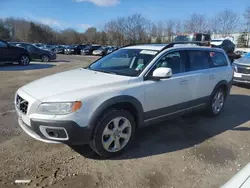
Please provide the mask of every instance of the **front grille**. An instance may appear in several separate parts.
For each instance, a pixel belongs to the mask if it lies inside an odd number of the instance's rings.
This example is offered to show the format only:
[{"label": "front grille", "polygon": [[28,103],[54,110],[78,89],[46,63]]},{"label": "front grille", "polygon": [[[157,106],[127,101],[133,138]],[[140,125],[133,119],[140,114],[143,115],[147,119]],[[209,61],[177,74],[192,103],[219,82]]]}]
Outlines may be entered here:
[{"label": "front grille", "polygon": [[246,68],[242,67],[237,67],[238,71],[238,73],[249,74],[250,74],[250,68],[244,67]]},{"label": "front grille", "polygon": [[26,114],[27,113],[28,105],[29,104],[28,101],[27,101],[18,95],[16,97],[16,106],[18,110],[19,110],[24,114]]}]

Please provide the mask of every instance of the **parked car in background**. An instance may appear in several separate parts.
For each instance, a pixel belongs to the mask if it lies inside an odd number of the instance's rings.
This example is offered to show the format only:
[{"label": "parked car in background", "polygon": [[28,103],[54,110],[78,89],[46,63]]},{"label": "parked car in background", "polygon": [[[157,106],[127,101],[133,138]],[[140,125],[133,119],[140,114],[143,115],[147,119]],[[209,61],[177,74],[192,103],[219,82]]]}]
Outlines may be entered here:
[{"label": "parked car in background", "polygon": [[27,66],[30,62],[30,56],[29,51],[21,47],[13,46],[6,42],[2,40],[0,40],[0,64],[11,63],[17,62],[21,65]]},{"label": "parked car in background", "polygon": [[110,47],[109,47],[107,51],[107,54],[111,53],[119,48],[117,47],[112,47],[114,46]]},{"label": "parked car in background", "polygon": [[81,50],[82,50],[88,46],[90,45],[85,44],[82,44],[74,46],[74,54],[80,55],[81,54]]},{"label": "parked car in background", "polygon": [[234,69],[234,82],[241,83],[245,83],[250,84],[250,53],[248,53],[243,57],[234,61],[232,65]]},{"label": "parked car in background", "polygon": [[98,49],[102,46],[100,45],[91,45],[89,46],[88,46],[81,50],[81,55],[92,55],[93,51]]},{"label": "parked car in background", "polygon": [[248,52],[244,51],[243,51],[238,50],[234,52],[237,54],[242,56],[241,57],[245,56]]},{"label": "parked car in background", "polygon": [[46,46],[42,43],[34,43],[33,45],[41,49],[44,49],[45,47]]},{"label": "parked car in background", "polygon": [[107,47],[102,47],[98,48],[100,49],[94,50],[92,54],[94,55],[103,56],[107,55],[107,52],[109,48]]},{"label": "parked car in background", "polygon": [[65,45],[64,54],[69,55],[76,53],[75,52],[75,48],[74,50],[75,45],[67,45],[66,47]]},{"label": "parked car in background", "polygon": [[210,42],[211,40],[211,35],[207,33],[178,33],[176,37],[174,38],[174,42],[192,42],[190,41],[196,42],[194,41],[201,42]]},{"label": "parked car in background", "polygon": [[54,52],[57,54],[64,54],[65,46],[59,45],[58,44],[55,48]]},{"label": "parked car in background", "polygon": [[19,42],[11,42],[10,44],[14,46],[17,46],[22,47],[28,50],[30,55],[30,58],[33,60],[38,59],[42,61],[43,62],[47,62],[53,60],[54,60],[58,57],[56,57],[56,53],[52,52],[53,51],[46,50],[39,48],[38,47],[34,45],[29,43]]}]

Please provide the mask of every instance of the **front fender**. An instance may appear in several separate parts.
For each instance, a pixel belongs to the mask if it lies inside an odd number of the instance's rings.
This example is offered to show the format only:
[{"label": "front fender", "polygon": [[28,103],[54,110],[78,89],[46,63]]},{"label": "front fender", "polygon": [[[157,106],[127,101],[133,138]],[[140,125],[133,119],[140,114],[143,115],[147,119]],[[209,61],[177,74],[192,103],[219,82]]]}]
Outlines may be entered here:
[{"label": "front fender", "polygon": [[137,118],[137,122],[139,126],[143,123],[143,109],[142,105],[139,101],[139,100],[134,97],[126,95],[121,95],[123,96],[119,96],[113,97],[105,101],[100,105],[99,106],[94,112],[91,117],[89,121],[89,126],[93,128],[98,120],[98,118],[102,115],[104,111],[112,106],[113,106],[120,103],[128,103],[132,105],[136,109],[137,115],[136,113]]}]

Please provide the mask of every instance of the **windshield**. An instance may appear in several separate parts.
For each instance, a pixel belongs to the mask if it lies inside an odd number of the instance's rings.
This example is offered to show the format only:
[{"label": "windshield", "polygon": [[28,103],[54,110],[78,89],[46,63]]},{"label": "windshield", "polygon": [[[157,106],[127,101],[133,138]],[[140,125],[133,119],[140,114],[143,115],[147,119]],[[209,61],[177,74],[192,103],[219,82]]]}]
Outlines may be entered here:
[{"label": "windshield", "polygon": [[108,55],[89,66],[89,69],[97,71],[111,73],[120,75],[131,76],[138,76],[151,61],[155,56],[157,53],[157,51],[150,50],[134,49],[121,49],[117,51],[109,55]]}]

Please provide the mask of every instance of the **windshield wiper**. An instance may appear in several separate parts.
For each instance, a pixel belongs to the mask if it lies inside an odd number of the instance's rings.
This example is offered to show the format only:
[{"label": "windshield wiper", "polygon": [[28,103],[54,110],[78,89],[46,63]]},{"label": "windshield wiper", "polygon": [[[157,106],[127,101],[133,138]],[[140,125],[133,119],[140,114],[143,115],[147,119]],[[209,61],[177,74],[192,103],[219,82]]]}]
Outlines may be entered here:
[{"label": "windshield wiper", "polygon": [[116,73],[111,71],[103,70],[93,70],[96,71],[105,73],[112,74],[116,75]]},{"label": "windshield wiper", "polygon": [[112,74],[116,75],[117,73],[110,71],[105,70],[101,70],[91,69],[90,67],[86,67],[86,69],[94,71],[101,72],[105,73]]}]

